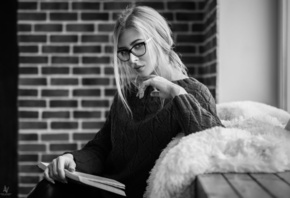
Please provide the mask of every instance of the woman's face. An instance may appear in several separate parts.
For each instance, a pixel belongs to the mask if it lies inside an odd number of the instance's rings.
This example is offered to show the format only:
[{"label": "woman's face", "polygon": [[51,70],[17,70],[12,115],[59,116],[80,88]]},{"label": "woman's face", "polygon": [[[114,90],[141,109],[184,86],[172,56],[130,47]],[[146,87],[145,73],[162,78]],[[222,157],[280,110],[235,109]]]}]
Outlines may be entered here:
[{"label": "woman's face", "polygon": [[[131,28],[126,30],[120,35],[118,45],[117,47],[119,52],[120,51],[125,50],[125,53],[127,53],[126,50],[130,50],[130,49],[134,48],[133,53],[129,53],[129,60],[125,63],[130,67],[135,71],[136,71],[137,75],[141,77],[145,77],[153,73],[154,69],[156,65],[156,57],[154,61],[153,59],[149,57],[148,49],[148,45],[153,41],[144,42],[146,41],[141,35],[139,32],[134,29]],[[146,51],[144,55],[137,57],[139,56],[133,55],[134,51],[138,51],[141,45],[138,45],[138,44],[145,42],[145,45]]]}]

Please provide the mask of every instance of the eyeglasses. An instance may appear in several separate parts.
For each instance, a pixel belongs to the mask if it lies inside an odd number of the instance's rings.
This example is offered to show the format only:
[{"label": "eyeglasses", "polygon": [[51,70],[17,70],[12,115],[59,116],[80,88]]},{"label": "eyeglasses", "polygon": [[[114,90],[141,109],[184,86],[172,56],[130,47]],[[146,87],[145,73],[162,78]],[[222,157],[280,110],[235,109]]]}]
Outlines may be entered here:
[{"label": "eyeglasses", "polygon": [[143,42],[137,43],[133,46],[132,47],[132,48],[128,50],[126,49],[118,50],[117,52],[117,56],[120,60],[126,62],[127,60],[128,62],[130,58],[130,54],[131,52],[134,56],[139,57],[143,56],[146,52],[146,44],[152,39],[150,38],[148,39],[147,40]]}]

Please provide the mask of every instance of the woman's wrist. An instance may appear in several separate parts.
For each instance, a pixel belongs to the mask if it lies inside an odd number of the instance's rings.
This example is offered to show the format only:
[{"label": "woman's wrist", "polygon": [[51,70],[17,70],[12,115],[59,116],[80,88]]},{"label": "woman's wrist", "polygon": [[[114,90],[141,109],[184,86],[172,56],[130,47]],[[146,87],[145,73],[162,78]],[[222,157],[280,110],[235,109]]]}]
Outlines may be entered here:
[{"label": "woman's wrist", "polygon": [[173,98],[176,96],[183,94],[187,94],[186,90],[184,88],[174,84],[172,88],[171,95],[172,99]]}]

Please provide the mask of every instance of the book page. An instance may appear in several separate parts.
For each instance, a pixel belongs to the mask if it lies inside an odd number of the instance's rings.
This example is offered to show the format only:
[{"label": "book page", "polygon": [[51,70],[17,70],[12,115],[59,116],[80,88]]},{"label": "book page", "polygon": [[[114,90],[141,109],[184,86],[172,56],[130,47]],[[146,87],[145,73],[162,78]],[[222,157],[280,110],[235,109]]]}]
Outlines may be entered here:
[{"label": "book page", "polygon": [[[73,180],[78,181],[85,184],[105,190],[124,196],[126,196],[124,191],[120,189],[125,189],[125,185],[115,180],[103,177],[93,175],[80,172],[77,171],[71,172],[65,169],[65,176]],[[43,170],[47,169],[48,163],[44,162],[39,162],[38,166]]]}]

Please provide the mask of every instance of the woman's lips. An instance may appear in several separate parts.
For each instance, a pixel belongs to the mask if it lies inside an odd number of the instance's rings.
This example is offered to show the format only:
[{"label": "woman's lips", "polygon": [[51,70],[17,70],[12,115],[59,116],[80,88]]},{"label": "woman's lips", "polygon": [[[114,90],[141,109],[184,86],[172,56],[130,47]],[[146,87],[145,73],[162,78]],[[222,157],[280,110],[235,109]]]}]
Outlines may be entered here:
[{"label": "woman's lips", "polygon": [[143,65],[139,66],[134,67],[135,70],[139,71],[145,66]]}]

